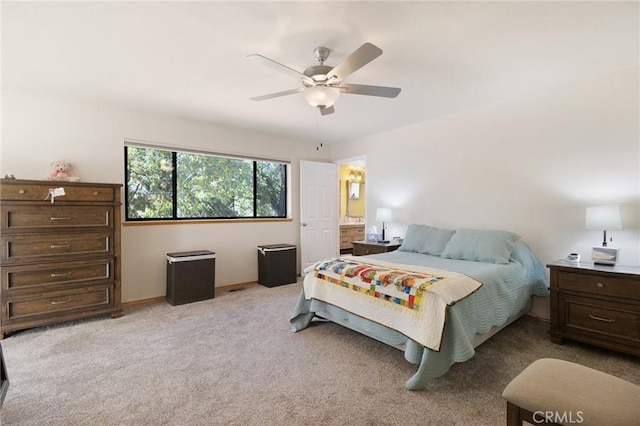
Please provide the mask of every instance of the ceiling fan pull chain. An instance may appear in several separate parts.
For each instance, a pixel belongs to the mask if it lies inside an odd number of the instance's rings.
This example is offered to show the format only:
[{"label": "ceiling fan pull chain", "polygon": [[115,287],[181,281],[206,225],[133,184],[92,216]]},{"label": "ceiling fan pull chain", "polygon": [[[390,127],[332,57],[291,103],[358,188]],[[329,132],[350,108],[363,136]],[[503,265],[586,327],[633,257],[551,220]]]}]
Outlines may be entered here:
[{"label": "ceiling fan pull chain", "polygon": [[322,131],[321,120],[321,116],[318,116],[316,119],[316,124],[317,130],[316,132],[318,136],[319,134],[320,143],[316,148],[316,149],[318,152],[320,148],[323,147],[322,138]]}]

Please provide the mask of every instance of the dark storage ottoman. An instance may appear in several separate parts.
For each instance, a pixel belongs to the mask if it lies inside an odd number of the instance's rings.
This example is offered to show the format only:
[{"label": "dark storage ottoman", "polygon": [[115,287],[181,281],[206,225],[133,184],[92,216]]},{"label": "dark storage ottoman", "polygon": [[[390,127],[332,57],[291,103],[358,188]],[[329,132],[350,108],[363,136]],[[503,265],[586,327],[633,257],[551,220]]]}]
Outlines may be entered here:
[{"label": "dark storage ottoman", "polygon": [[297,282],[296,265],[296,246],[289,244],[272,244],[270,245],[262,245],[258,246],[258,262],[259,276],[258,280],[259,284],[269,287],[273,287]]},{"label": "dark storage ottoman", "polygon": [[208,299],[214,298],[215,280],[215,253],[207,250],[199,250],[183,252],[169,253],[167,255],[166,301],[172,305],[178,305]]}]

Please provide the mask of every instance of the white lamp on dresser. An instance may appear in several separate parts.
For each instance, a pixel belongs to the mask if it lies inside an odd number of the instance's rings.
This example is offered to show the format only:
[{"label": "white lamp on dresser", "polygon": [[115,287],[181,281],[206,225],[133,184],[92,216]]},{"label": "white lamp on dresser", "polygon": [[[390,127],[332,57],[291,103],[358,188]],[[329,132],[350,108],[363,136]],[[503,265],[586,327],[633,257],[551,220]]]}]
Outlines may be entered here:
[{"label": "white lamp on dresser", "polygon": [[609,205],[603,206],[586,207],[586,211],[585,226],[587,230],[603,231],[603,238],[602,247],[593,247],[592,254],[592,259],[595,264],[611,266],[617,262],[618,256],[618,249],[608,247],[607,236],[607,231],[617,231],[622,230],[621,211],[619,205]]},{"label": "white lamp on dresser", "polygon": [[388,242],[385,237],[385,222],[387,222],[391,221],[392,217],[392,210],[389,208],[377,208],[376,215],[376,221],[382,222],[382,238],[379,242]]}]

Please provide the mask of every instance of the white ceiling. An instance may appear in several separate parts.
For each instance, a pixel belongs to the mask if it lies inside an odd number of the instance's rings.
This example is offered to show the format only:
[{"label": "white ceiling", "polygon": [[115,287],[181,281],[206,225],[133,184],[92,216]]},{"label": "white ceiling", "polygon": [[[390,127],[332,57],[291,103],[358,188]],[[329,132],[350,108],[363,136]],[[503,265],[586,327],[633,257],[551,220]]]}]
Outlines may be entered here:
[{"label": "white ceiling", "polygon": [[[639,2],[349,2],[238,2],[2,2],[2,87],[8,89],[104,102],[314,141],[337,142],[397,128],[490,103],[639,65]],[[401,87],[403,92],[395,99],[343,94],[335,105],[336,113],[321,118],[319,112],[306,104],[301,93],[257,103],[248,98],[299,87],[299,81],[245,58],[250,53],[259,53],[300,71],[314,64],[313,48],[324,45],[332,50],[326,65],[334,66],[365,42],[372,42],[384,51],[383,55],[353,74],[346,82]]]}]

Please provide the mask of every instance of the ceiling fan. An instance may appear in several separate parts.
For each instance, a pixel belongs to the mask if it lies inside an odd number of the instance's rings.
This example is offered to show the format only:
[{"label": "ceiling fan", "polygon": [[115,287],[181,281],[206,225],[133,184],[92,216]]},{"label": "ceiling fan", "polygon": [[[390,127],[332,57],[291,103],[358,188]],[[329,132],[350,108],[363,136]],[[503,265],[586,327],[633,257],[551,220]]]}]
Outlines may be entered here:
[{"label": "ceiling fan", "polygon": [[381,49],[367,42],[360,47],[338,65],[334,67],[323,65],[330,53],[330,49],[323,47],[316,48],[313,52],[320,65],[308,67],[302,73],[259,54],[252,54],[247,57],[301,81],[302,87],[251,98],[255,101],[261,101],[302,92],[306,100],[311,106],[319,108],[322,115],[327,115],[335,112],[334,105],[341,93],[373,96],[391,98],[395,98],[400,92],[401,88],[342,83],[344,80],[354,72],[372,61],[383,53]]}]

